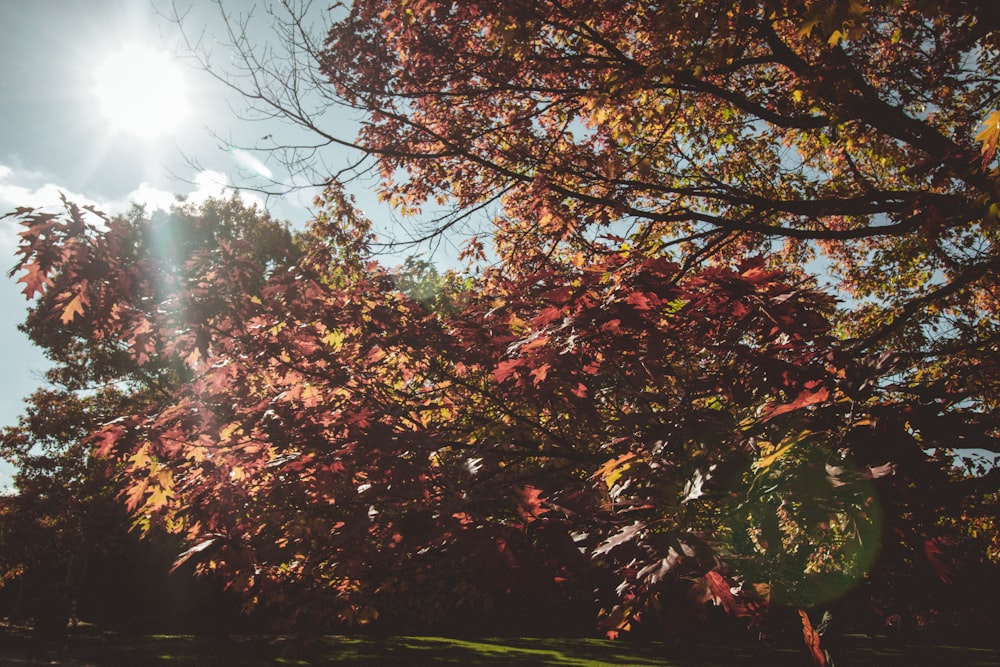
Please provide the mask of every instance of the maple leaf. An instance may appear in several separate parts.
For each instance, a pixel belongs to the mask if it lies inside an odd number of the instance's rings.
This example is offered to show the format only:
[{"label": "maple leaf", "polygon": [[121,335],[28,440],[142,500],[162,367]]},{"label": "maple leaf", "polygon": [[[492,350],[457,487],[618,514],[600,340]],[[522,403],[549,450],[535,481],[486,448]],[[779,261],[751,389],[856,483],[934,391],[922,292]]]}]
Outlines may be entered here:
[{"label": "maple leaf", "polygon": [[926,557],[931,564],[935,572],[940,580],[945,583],[951,583],[953,571],[944,561],[944,549],[942,548],[943,542],[940,538],[929,538],[924,540],[923,545],[923,550]]},{"label": "maple leaf", "polygon": [[121,417],[103,426],[100,431],[92,435],[89,439],[90,443],[95,446],[95,454],[99,457],[108,457],[112,452],[126,433],[126,429],[122,424],[126,419]]},{"label": "maple leaf", "polygon": [[626,302],[634,307],[638,311],[651,311],[655,306],[654,300],[656,297],[642,292],[633,292],[627,297]]},{"label": "maple leaf", "polygon": [[753,469],[760,471],[765,471],[780,459],[789,453],[794,447],[813,435],[811,431],[806,430],[797,433],[788,435],[768,454],[753,463]]},{"label": "maple leaf", "polygon": [[983,123],[984,128],[976,136],[976,141],[982,144],[981,149],[983,164],[986,165],[991,161],[997,150],[1000,139],[1000,110],[993,110]]},{"label": "maple leaf", "polygon": [[20,268],[26,273],[16,280],[19,283],[23,283],[25,286],[22,292],[29,299],[44,292],[45,287],[52,284],[51,280],[48,276],[46,272],[37,261],[21,264]]},{"label": "maple leaf", "polygon": [[536,387],[544,381],[550,369],[552,368],[550,364],[545,363],[529,372],[534,379],[533,382]]},{"label": "maple leaf", "polygon": [[131,511],[135,511],[141,504],[145,496],[145,493],[148,486],[148,480],[140,479],[126,487],[125,491],[126,507]]},{"label": "maple leaf", "polygon": [[776,406],[764,411],[760,421],[766,422],[778,416],[826,401],[830,395],[829,390],[824,387],[821,387],[815,390],[806,389],[799,393],[795,400],[789,403]]},{"label": "maple leaf", "polygon": [[521,360],[506,360],[498,363],[493,373],[497,382],[501,383],[516,375],[517,369],[522,364]]},{"label": "maple leaf", "polygon": [[515,495],[521,515],[529,522],[539,518],[543,511],[544,502],[541,497],[542,490],[530,485],[522,485],[515,488]]},{"label": "maple leaf", "polygon": [[187,549],[179,554],[175,559],[170,570],[171,574],[175,571],[192,557],[208,548],[217,541],[218,537],[210,537]]},{"label": "maple leaf", "polygon": [[59,319],[64,325],[70,322],[78,315],[82,315],[84,312],[84,306],[86,299],[82,293],[77,293],[67,304],[63,309]]},{"label": "maple leaf", "polygon": [[798,612],[802,627],[803,637],[813,663],[817,667],[825,667],[827,663],[825,654],[820,644],[820,639],[819,635],[813,627],[806,611],[800,609]]},{"label": "maple leaf", "polygon": [[605,462],[592,477],[599,478],[604,481],[608,488],[613,488],[618,481],[631,466],[631,461],[637,457],[637,454],[633,452],[628,452]]}]

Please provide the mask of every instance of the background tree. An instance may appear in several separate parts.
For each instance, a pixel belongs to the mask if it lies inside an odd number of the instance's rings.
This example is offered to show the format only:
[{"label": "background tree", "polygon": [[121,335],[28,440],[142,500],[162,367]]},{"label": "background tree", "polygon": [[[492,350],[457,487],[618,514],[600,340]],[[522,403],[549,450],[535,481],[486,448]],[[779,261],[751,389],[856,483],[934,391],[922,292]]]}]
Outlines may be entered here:
[{"label": "background tree", "polygon": [[[49,609],[66,616],[73,600],[79,618],[131,629],[150,623],[184,625],[173,609],[183,596],[197,596],[208,604],[208,596],[183,582],[166,580],[167,569],[178,549],[176,541],[153,535],[146,546],[128,533],[133,521],[117,497],[121,491],[121,463],[94,455],[87,438],[107,422],[151,408],[186,378],[174,367],[148,359],[140,365],[119,342],[106,338],[95,339],[72,322],[84,302],[68,300],[52,281],[49,289],[32,309],[22,329],[45,351],[52,365],[46,376],[50,385],[29,397],[23,418],[0,435],[0,453],[15,466],[14,493],[3,498],[0,585],[4,586],[10,614],[32,616]],[[182,273],[188,257],[225,239],[252,238],[257,256],[277,261],[290,249],[290,238],[280,225],[233,200],[208,202],[201,207],[178,204],[171,213],[147,215],[138,207],[119,219],[116,240],[122,271],[111,277],[85,273],[84,283],[117,280],[126,292],[134,288],[136,275],[149,290],[162,291]],[[71,253],[93,266],[93,238],[100,233],[100,218],[68,204],[69,227],[78,233]],[[58,234],[54,225],[33,227],[37,235]],[[133,262],[140,253],[146,263],[138,270]],[[218,600],[210,603],[215,612],[223,611]],[[52,307],[60,315],[49,317]]]}]

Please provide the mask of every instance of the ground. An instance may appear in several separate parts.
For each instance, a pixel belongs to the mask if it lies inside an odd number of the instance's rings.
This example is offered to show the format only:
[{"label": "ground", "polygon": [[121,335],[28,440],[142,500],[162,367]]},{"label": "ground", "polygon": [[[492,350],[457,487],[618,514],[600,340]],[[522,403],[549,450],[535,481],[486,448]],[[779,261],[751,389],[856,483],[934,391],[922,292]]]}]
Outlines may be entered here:
[{"label": "ground", "polygon": [[[0,665],[44,664],[82,667],[110,665],[323,665],[331,663],[361,665],[564,665],[568,666],[615,665],[685,667],[721,665],[807,665],[805,655],[797,650],[758,646],[747,647],[719,646],[686,652],[675,646],[654,642],[640,643],[573,638],[496,638],[472,640],[438,637],[324,637],[302,648],[283,637],[248,636],[207,638],[188,635],[155,635],[123,636],[87,626],[72,630],[65,647],[49,647],[43,658],[30,662],[30,631],[14,626],[1,626],[0,631]],[[926,665],[986,667],[1000,665],[1000,653],[997,649],[939,644],[903,644],[881,637],[848,636],[842,662],[854,665]]]}]

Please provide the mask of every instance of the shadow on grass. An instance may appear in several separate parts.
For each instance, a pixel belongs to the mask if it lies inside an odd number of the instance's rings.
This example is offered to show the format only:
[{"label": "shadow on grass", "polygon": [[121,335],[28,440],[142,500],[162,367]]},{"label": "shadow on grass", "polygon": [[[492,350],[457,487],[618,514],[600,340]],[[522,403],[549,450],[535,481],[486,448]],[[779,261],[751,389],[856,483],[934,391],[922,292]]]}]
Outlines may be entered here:
[{"label": "shadow on grass", "polygon": [[[805,654],[797,650],[752,646],[714,646],[685,650],[663,643],[638,643],[592,639],[570,639],[516,638],[471,640],[437,637],[391,637],[385,638],[327,637],[303,647],[276,637],[249,637],[205,638],[181,635],[121,636],[88,628],[74,630],[64,650],[48,652],[45,664],[81,667],[89,665],[317,665],[336,664],[359,665],[562,665],[571,666],[620,665],[681,667],[764,664],[777,666],[806,664]],[[1000,664],[1000,655],[996,650],[942,645],[894,645],[885,639],[852,638],[844,650],[843,662],[853,665],[969,665],[975,667]],[[22,630],[0,627],[0,665],[27,664],[28,635]]]}]

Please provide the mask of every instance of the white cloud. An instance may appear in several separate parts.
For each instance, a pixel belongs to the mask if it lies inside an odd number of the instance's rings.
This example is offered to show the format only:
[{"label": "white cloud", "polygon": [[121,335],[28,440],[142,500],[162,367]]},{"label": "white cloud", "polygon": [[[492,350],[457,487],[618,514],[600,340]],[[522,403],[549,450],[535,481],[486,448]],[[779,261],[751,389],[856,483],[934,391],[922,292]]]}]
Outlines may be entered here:
[{"label": "white cloud", "polygon": [[[147,211],[166,210],[178,202],[177,194],[144,182],[120,200],[99,201],[51,182],[44,175],[25,171],[0,164],[0,216],[19,207],[62,209],[61,196],[79,205],[91,205],[99,210],[113,215],[127,211],[133,203],[145,206]],[[187,202],[200,205],[212,197],[229,197],[232,191],[226,174],[213,170],[202,170],[194,176],[194,190],[182,195]],[[10,256],[18,242],[18,226],[7,221],[0,221],[0,256]],[[246,204],[264,208],[261,198],[249,192],[239,192],[240,199]]]},{"label": "white cloud", "polygon": [[[61,195],[74,202],[83,205],[97,205],[97,202],[81,194],[70,191],[55,184],[47,182],[32,184],[39,180],[35,174],[26,174],[26,179],[16,179],[14,169],[0,163],[0,216],[20,207],[41,208],[61,208]],[[3,256],[9,256],[18,241],[17,235],[18,231],[16,224],[0,224],[0,251]],[[20,184],[26,182],[30,185]]]},{"label": "white cloud", "polygon": [[[42,183],[38,185],[24,185],[14,182],[14,170],[8,166],[0,164],[0,210],[4,213],[18,207],[32,207],[39,208],[53,206],[60,206],[60,193],[68,199],[80,204],[94,204],[98,203],[82,194],[72,192],[53,183]],[[28,183],[34,180],[31,176],[27,179]]]},{"label": "white cloud", "polygon": [[[34,173],[18,172],[5,164],[0,164],[0,215],[19,207],[41,208],[61,206],[60,194],[79,205],[92,205],[103,211],[111,214],[124,212],[134,203],[145,206],[149,210],[167,210],[178,201],[178,193],[187,201],[199,205],[211,197],[229,197],[233,189],[229,185],[228,177],[224,173],[213,170],[202,170],[194,176],[194,189],[186,194],[167,191],[144,181],[121,200],[99,201],[46,180],[42,175]],[[252,193],[240,192],[239,197],[245,203],[263,208],[263,200]]]},{"label": "white cloud", "polygon": [[260,159],[244,150],[237,148],[231,148],[229,151],[237,163],[242,166],[267,179],[273,179],[273,172]]},{"label": "white cloud", "polygon": [[144,206],[148,211],[155,210],[169,210],[170,206],[177,203],[177,197],[171,193],[153,186],[143,181],[138,188],[130,193],[127,197],[128,201]]},{"label": "white cloud", "polygon": [[[202,170],[194,176],[194,190],[184,195],[185,201],[199,206],[212,197],[229,197],[232,191],[226,175],[214,170]],[[127,201],[146,206],[146,210],[167,210],[178,201],[177,196],[173,193],[161,189],[144,182],[127,196]],[[238,196],[248,206],[255,205],[263,209],[263,203],[261,199],[253,194],[240,191]]]}]

